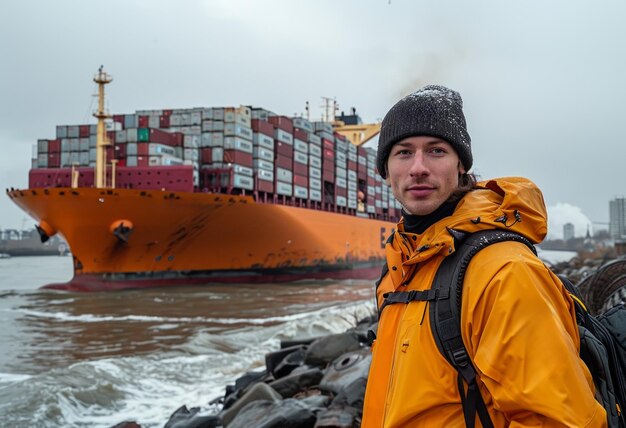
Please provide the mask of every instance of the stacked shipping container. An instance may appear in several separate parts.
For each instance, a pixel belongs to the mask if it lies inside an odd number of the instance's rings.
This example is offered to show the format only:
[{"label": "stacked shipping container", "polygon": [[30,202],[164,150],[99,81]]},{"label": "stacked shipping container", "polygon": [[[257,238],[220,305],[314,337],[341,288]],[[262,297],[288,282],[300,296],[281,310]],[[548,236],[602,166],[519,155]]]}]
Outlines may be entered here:
[{"label": "stacked shipping container", "polygon": [[[251,194],[260,202],[281,203],[390,220],[399,217],[400,207],[386,185],[375,170],[375,154],[373,150],[355,146],[335,131],[328,122],[311,122],[303,118],[281,116],[264,109],[241,106],[166,110],[146,110],[124,115],[115,115],[107,130],[106,161],[116,160],[116,187]],[[74,166],[79,173],[79,186],[93,186],[93,169],[96,159],[96,125],[91,125],[57,126],[56,138],[52,140],[39,140],[31,174],[31,187],[70,186],[70,167]]]}]

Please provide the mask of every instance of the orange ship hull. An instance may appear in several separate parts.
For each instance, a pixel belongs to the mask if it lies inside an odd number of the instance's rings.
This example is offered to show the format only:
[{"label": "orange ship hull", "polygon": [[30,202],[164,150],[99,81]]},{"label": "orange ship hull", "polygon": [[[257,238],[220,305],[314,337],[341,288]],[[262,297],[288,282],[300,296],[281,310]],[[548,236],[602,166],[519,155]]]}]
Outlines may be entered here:
[{"label": "orange ship hull", "polygon": [[[277,204],[256,203],[251,196],[145,190],[78,188],[12,190],[7,194],[20,207],[52,232],[58,231],[68,243],[74,258],[74,278],[66,284],[50,284],[49,288],[89,291],[219,282],[269,282],[332,278],[376,278],[380,273],[384,257],[384,241],[395,225],[389,222],[330,212]],[[112,232],[120,223],[133,228],[124,241]]]}]

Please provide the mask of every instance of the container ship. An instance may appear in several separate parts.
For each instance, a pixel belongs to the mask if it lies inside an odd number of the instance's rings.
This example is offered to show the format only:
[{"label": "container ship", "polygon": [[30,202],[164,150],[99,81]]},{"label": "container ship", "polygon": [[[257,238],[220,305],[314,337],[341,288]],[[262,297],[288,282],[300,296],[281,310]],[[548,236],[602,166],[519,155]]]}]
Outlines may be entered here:
[{"label": "container ship", "polygon": [[93,79],[98,88],[97,124],[57,125],[55,139],[38,139],[27,189],[7,189],[8,197],[38,222],[36,227],[43,242],[59,233],[69,245],[73,259],[74,275],[70,282],[43,287],[74,291],[91,291],[217,283],[260,283],[304,280],[377,278],[383,262],[385,238],[391,233],[400,214],[400,206],[375,170],[375,151],[361,145],[379,132],[379,124],[363,124],[355,111],[336,117],[332,108],[332,120],[311,121],[304,117],[287,117],[259,107],[200,107],[185,109],[141,110],[131,114],[110,115],[104,108],[105,85],[113,80],[101,67]]}]

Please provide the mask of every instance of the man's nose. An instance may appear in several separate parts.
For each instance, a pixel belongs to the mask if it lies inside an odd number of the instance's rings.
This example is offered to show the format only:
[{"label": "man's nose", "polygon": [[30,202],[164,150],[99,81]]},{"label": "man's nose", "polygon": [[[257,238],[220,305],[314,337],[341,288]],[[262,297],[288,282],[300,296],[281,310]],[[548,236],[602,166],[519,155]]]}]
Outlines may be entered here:
[{"label": "man's nose", "polygon": [[429,169],[427,164],[427,160],[422,152],[418,151],[412,160],[410,171],[409,171],[411,176],[424,176],[429,174]]}]

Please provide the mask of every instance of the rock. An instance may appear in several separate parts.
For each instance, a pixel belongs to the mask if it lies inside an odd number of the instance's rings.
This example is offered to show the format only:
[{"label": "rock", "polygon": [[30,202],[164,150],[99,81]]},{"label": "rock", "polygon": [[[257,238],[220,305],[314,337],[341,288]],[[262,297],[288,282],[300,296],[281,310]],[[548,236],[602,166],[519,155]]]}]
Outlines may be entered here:
[{"label": "rock", "polygon": [[357,350],[361,348],[361,344],[358,338],[358,335],[352,332],[344,332],[346,333],[333,334],[316,340],[310,344],[306,352],[304,360],[305,363],[313,366],[324,367],[329,363],[338,357],[348,352]]},{"label": "rock", "polygon": [[182,406],[173,413],[168,421],[163,428],[215,428],[221,426],[221,421],[219,417],[215,415],[205,416],[197,415],[199,408],[195,407],[188,410],[186,406]]},{"label": "rock", "polygon": [[334,408],[325,410],[319,413],[314,428],[352,428],[355,426],[360,426],[360,424],[355,424],[356,415],[354,409],[346,408]]},{"label": "rock", "polygon": [[307,347],[306,345],[296,345],[282,349],[278,351],[266,354],[265,358],[267,371],[273,375],[277,379],[287,375],[297,367],[303,363],[305,354]]},{"label": "rock", "polygon": [[282,396],[270,386],[261,382],[254,385],[240,398],[229,408],[221,412],[220,416],[223,424],[226,426],[234,419],[241,410],[244,407],[248,404],[259,400],[272,402],[282,399]]},{"label": "rock", "polygon": [[287,399],[278,402],[268,401],[257,401],[246,405],[236,417],[227,425],[227,428],[313,428],[316,421],[316,417],[312,408],[302,401],[294,399]]},{"label": "rock", "polygon": [[354,382],[360,379],[367,379],[369,371],[369,367],[371,362],[371,352],[367,349],[361,349],[361,350],[345,354],[334,360],[326,372],[323,378],[320,382],[320,390],[330,392],[336,394],[340,394],[344,389]]},{"label": "rock", "polygon": [[308,368],[310,369],[294,372],[289,375],[269,383],[270,386],[279,393],[282,397],[287,398],[292,397],[297,393],[313,386],[317,386],[324,375],[322,371],[318,368]]}]

